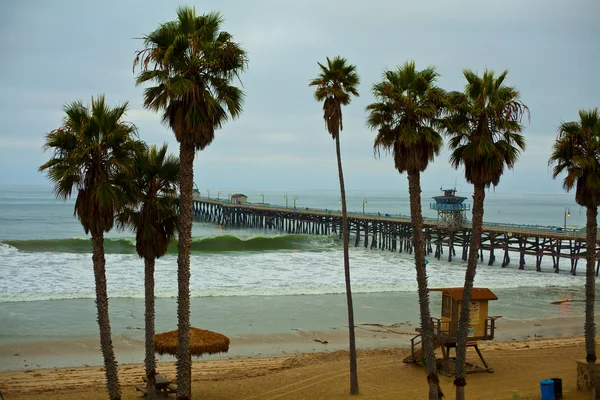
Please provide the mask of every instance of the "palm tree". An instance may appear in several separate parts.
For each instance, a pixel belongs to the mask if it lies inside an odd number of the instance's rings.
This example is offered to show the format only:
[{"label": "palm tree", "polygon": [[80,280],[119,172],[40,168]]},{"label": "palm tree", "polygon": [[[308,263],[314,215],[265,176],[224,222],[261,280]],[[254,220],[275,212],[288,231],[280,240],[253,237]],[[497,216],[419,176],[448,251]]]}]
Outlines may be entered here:
[{"label": "palm tree", "polygon": [[179,174],[180,194],[180,206],[178,256],[178,379],[177,399],[191,399],[191,354],[189,348],[189,329],[190,309],[189,305],[190,255],[193,214],[193,164],[196,151],[203,149],[213,141],[215,130],[221,127],[228,119],[241,115],[244,92],[230,83],[245,69],[247,63],[246,52],[232,38],[231,34],[219,30],[223,20],[220,14],[214,13],[199,16],[192,7],[180,7],[177,11],[177,19],[160,25],[157,29],[144,37],[144,49],[138,52],[133,66],[140,65],[141,70],[135,81],[139,85],[150,83],[156,85],[144,89],[144,107],[162,114],[162,121],[172,129],[180,146],[180,158],[181,166]]},{"label": "palm tree", "polygon": [[349,254],[349,237],[347,211],[345,189],[341,157],[339,133],[343,130],[342,107],[350,104],[352,95],[359,96],[357,89],[360,82],[355,66],[347,63],[345,58],[337,56],[332,59],[327,58],[327,65],[318,63],[321,71],[319,75],[309,83],[309,86],[316,86],[314,97],[318,102],[323,101],[323,117],[327,130],[335,141],[342,207],[342,221],[344,265],[349,327],[350,367],[350,391],[353,395],[359,392],[354,323],[353,303],[351,289]]},{"label": "palm tree", "polygon": [[529,114],[528,107],[521,102],[519,92],[513,87],[504,84],[508,71],[506,70],[496,77],[493,71],[485,70],[482,77],[467,69],[462,72],[467,81],[464,92],[452,92],[449,96],[449,115],[447,121],[447,129],[450,136],[449,146],[452,151],[450,159],[451,165],[456,168],[462,165],[465,170],[465,179],[474,186],[472,217],[472,232],[459,321],[457,348],[455,380],[457,400],[464,399],[466,347],[469,319],[469,308],[478,259],[478,251],[480,246],[484,208],[485,188],[498,185],[505,168],[512,169],[517,161],[521,151],[525,149],[525,138],[520,134],[523,128],[522,121],[524,114]]},{"label": "palm tree", "polygon": [[563,181],[563,186],[567,192],[576,187],[575,198],[576,202],[586,208],[586,297],[585,326],[586,356],[593,390],[598,394],[596,364],[595,322],[594,315],[595,289],[595,272],[598,206],[600,202],[600,117],[598,108],[588,110],[579,110],[580,121],[564,122],[559,126],[559,132],[550,157],[549,163],[554,164],[553,177],[557,177],[564,172],[567,174]]},{"label": "palm tree", "polygon": [[53,182],[56,196],[63,199],[71,198],[73,190],[77,190],[74,213],[80,221],[86,234],[91,234],[93,253],[92,257],[96,289],[96,300],[101,347],[104,361],[108,392],[110,399],[115,400],[121,398],[116,362],[111,338],[105,270],[104,233],[110,231],[113,226],[116,211],[125,201],[124,194],[114,182],[115,175],[120,171],[128,171],[132,166],[133,154],[139,143],[132,138],[136,131],[135,126],[123,121],[128,106],[127,102],[111,109],[102,95],[91,101],[91,108],[85,107],[80,100],[65,104],[63,108],[65,113],[62,126],[46,135],[44,149],[54,151],[53,157],[38,169],[42,171],[47,170],[49,180]]},{"label": "palm tree", "polygon": [[158,149],[155,145],[149,148],[144,147],[135,153],[135,167],[132,174],[122,174],[122,184],[131,197],[131,202],[120,211],[117,217],[118,226],[123,229],[127,227],[136,232],[136,250],[140,258],[144,258],[145,268],[145,344],[146,350],[145,363],[148,387],[147,399],[156,399],[155,381],[156,366],[154,336],[155,332],[154,279],[155,260],[166,254],[169,244],[175,236],[178,217],[177,211],[178,201],[176,188],[179,169],[179,160],[174,156],[167,156],[167,144]]},{"label": "palm tree", "polygon": [[401,173],[407,172],[409,186],[411,219],[413,231],[413,240],[422,330],[422,344],[427,372],[427,379],[429,386],[429,399],[437,399],[443,395],[440,390],[433,344],[433,324],[430,315],[426,268],[421,197],[420,175],[439,153],[443,145],[443,138],[438,131],[440,114],[443,110],[444,92],[433,85],[439,75],[433,66],[420,71],[416,70],[414,61],[409,61],[395,71],[385,70],[382,81],[373,85],[372,92],[377,101],[367,106],[368,116],[367,125],[378,132],[373,146],[376,154],[380,154],[381,149],[392,152],[396,169]]}]

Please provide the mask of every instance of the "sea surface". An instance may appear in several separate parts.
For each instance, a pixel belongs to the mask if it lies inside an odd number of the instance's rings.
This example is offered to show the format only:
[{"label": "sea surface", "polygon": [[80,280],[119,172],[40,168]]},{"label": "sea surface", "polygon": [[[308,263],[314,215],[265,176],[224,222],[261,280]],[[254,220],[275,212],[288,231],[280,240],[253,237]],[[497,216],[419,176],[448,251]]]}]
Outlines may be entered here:
[{"label": "sea surface", "polygon": [[[342,242],[334,236],[290,235],[274,231],[222,228],[212,224],[194,223],[191,262],[191,322],[195,326],[218,331],[239,339],[254,335],[285,335],[301,331],[325,331],[347,327],[342,252]],[[74,199],[63,201],[55,198],[49,186],[0,186],[0,355],[18,346],[98,338],[98,329],[95,316],[94,289],[90,241],[73,213]],[[504,321],[517,321],[582,316],[584,311],[583,303],[573,302],[567,307],[560,307],[550,302],[565,299],[583,300],[585,276],[572,276],[566,271],[552,273],[551,258],[542,262],[543,272],[536,272],[533,260],[527,259],[526,269],[520,272],[514,263],[507,267],[479,265],[475,285],[492,289],[501,298],[490,305],[490,315],[502,315]],[[350,261],[357,322],[390,325],[400,323],[419,324],[414,263],[410,254],[350,247]],[[112,330],[114,336],[138,343],[143,339],[143,262],[135,252],[135,241],[133,232],[113,230],[106,235],[105,250]],[[585,225],[585,210],[575,204],[571,194],[502,194],[491,191],[486,194],[484,221],[563,227],[567,206],[569,213],[567,224],[571,229]],[[156,262],[157,331],[176,329],[177,255],[174,243],[168,253]],[[335,191],[246,191],[249,201],[282,205],[316,208],[339,209],[339,193]],[[358,212],[409,215],[408,193],[399,191],[351,191],[347,193],[349,210]],[[430,257],[428,267],[429,287],[463,286],[466,264],[459,258],[450,263]],[[426,217],[437,217],[428,205],[437,192],[423,192],[423,212]],[[432,315],[439,315],[439,297],[432,294]],[[232,192],[211,190],[211,197],[227,198]],[[0,359],[0,370],[13,368],[16,364]],[[471,193],[460,194],[470,203]],[[44,361],[43,366],[53,366],[51,361]]]}]

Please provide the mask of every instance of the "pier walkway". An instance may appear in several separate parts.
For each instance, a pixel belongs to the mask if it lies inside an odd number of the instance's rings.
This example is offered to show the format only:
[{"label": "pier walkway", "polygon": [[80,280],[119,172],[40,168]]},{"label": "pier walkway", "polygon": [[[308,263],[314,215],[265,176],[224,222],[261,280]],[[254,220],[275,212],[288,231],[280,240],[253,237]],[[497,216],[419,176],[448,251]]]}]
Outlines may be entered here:
[{"label": "pier walkway", "polygon": [[[585,258],[586,230],[565,230],[547,226],[484,223],[480,251],[480,262],[485,262],[486,257],[489,266],[496,262],[496,254],[501,257],[501,267],[506,267],[511,261],[510,255],[517,256],[519,269],[525,269],[525,255],[535,256],[535,269],[540,272],[543,257],[551,257],[553,270],[558,273],[561,269],[560,260],[565,259],[571,274],[576,275],[579,260],[583,259],[583,266],[585,270]],[[204,198],[194,193],[194,213],[196,220],[213,223],[223,226],[265,229],[270,229],[293,234],[341,235],[341,211],[324,209],[284,207],[260,203],[233,203],[228,200]],[[374,213],[364,213],[348,212],[348,219],[351,244],[384,250],[412,253],[412,231],[411,220],[409,216]],[[459,247],[461,260],[467,261],[471,232],[471,223],[464,223],[459,228],[450,228],[443,226],[437,219],[424,218],[425,245],[427,253],[440,260],[446,252],[447,261],[453,261]],[[600,261],[596,262],[596,275],[600,267]],[[600,255],[599,242],[597,238],[597,251]]]}]

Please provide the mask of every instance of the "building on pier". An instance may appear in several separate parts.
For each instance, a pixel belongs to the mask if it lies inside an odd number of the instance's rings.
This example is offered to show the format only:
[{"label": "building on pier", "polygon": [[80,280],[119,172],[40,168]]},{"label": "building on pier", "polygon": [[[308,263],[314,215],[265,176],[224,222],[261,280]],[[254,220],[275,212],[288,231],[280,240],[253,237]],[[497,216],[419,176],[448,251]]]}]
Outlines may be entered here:
[{"label": "building on pier", "polygon": [[238,194],[240,193],[231,195],[231,203],[234,204],[246,204],[247,202],[247,196],[243,194]]},{"label": "building on pier", "polygon": [[443,196],[434,196],[435,203],[430,203],[430,209],[438,211],[438,227],[453,230],[458,229],[467,221],[466,212],[470,210],[470,204],[463,204],[467,197],[456,196],[456,188],[443,190],[444,194]]}]

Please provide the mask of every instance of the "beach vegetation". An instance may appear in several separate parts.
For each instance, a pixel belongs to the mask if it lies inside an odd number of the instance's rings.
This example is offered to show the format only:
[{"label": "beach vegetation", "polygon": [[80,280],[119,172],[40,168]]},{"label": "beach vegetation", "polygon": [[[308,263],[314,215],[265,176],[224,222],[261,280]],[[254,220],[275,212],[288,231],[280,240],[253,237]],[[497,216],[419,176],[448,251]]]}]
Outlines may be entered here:
[{"label": "beach vegetation", "polygon": [[318,63],[321,72],[316,78],[310,81],[309,86],[315,86],[314,97],[316,101],[323,102],[323,118],[325,122],[325,126],[335,143],[342,208],[342,218],[341,227],[343,238],[344,272],[345,278],[349,331],[350,375],[350,393],[354,395],[359,393],[358,375],[356,353],[355,332],[349,256],[349,230],[345,187],[340,146],[340,134],[343,128],[342,106],[346,106],[351,103],[352,96],[359,96],[358,87],[360,80],[356,70],[356,66],[348,63],[346,59],[338,56],[331,59],[327,57],[326,64]]},{"label": "beach vegetation", "polygon": [[134,157],[134,167],[131,172],[120,176],[118,181],[128,195],[130,200],[119,212],[117,216],[117,225],[122,229],[128,228],[134,231],[136,235],[136,249],[138,256],[144,259],[145,315],[145,364],[147,380],[147,399],[156,399],[156,362],[154,337],[155,329],[154,280],[155,260],[165,255],[169,245],[176,235],[178,218],[178,203],[177,182],[179,171],[179,161],[177,157],[167,154],[167,144],[159,148],[155,146],[148,147],[144,146],[137,150]]},{"label": "beach vegetation", "polygon": [[564,174],[563,186],[566,191],[570,191],[575,188],[575,201],[581,206],[586,208],[586,243],[585,324],[584,328],[585,334],[586,358],[588,365],[591,385],[596,394],[600,393],[598,386],[596,357],[595,294],[595,273],[598,205],[600,204],[600,114],[597,108],[579,111],[579,121],[562,122],[558,129],[558,134],[548,163],[553,166],[553,179]]},{"label": "beach vegetation", "polygon": [[382,150],[392,154],[395,167],[400,174],[407,172],[410,201],[410,212],[413,231],[412,239],[418,288],[422,342],[429,389],[429,399],[437,399],[443,396],[439,384],[438,370],[434,350],[434,328],[430,313],[430,306],[427,279],[421,198],[421,174],[440,152],[443,146],[442,126],[440,120],[445,104],[445,92],[434,84],[439,76],[435,68],[431,66],[421,70],[416,69],[414,61],[409,61],[394,70],[384,70],[381,82],[373,84],[372,93],[376,101],[366,107],[368,113],[367,126],[377,132],[374,142],[374,153],[378,156]]},{"label": "beach vegetation", "polygon": [[123,120],[128,108],[128,102],[112,107],[107,104],[104,95],[93,98],[89,107],[78,101],[65,104],[63,108],[64,114],[62,125],[46,135],[44,149],[52,151],[53,155],[51,159],[39,167],[39,171],[47,171],[48,179],[53,183],[56,196],[65,200],[69,198],[76,192],[74,214],[80,221],[86,234],[90,234],[92,243],[92,257],[95,281],[97,316],[100,333],[100,343],[104,361],[108,395],[111,400],[121,399],[121,393],[111,335],[108,307],[104,245],[104,233],[109,232],[113,227],[117,210],[127,202],[127,196],[114,179],[120,173],[129,173],[134,167],[134,153],[142,144],[136,140],[136,126]]},{"label": "beach vegetation", "polygon": [[467,82],[463,92],[452,92],[448,94],[448,115],[445,121],[449,140],[448,145],[451,150],[450,163],[456,169],[463,166],[466,181],[474,185],[472,216],[472,230],[460,313],[457,346],[455,381],[457,400],[463,400],[466,381],[466,350],[472,290],[475,277],[481,238],[484,209],[485,189],[499,184],[500,179],[506,169],[512,169],[526,146],[526,139],[521,133],[523,129],[522,119],[525,115],[529,116],[529,109],[521,100],[519,90],[506,84],[507,70],[498,75],[486,69],[481,77],[471,70],[465,69],[463,74]]},{"label": "beach vegetation", "polygon": [[202,150],[212,143],[216,130],[231,118],[238,117],[242,111],[244,92],[232,83],[247,66],[247,55],[238,43],[234,42],[231,34],[220,30],[224,18],[218,13],[197,14],[194,7],[179,7],[176,20],[160,24],[158,28],[144,37],[144,48],[136,53],[134,68],[139,65],[140,71],[135,81],[139,85],[152,85],[144,89],[144,108],[162,113],[162,122],[172,129],[179,144],[180,169],[179,173],[180,205],[178,256],[178,313],[179,349],[177,360],[178,399],[191,399],[191,356],[189,345],[190,307],[189,303],[190,265],[190,256],[193,214],[193,165],[196,151]]}]

